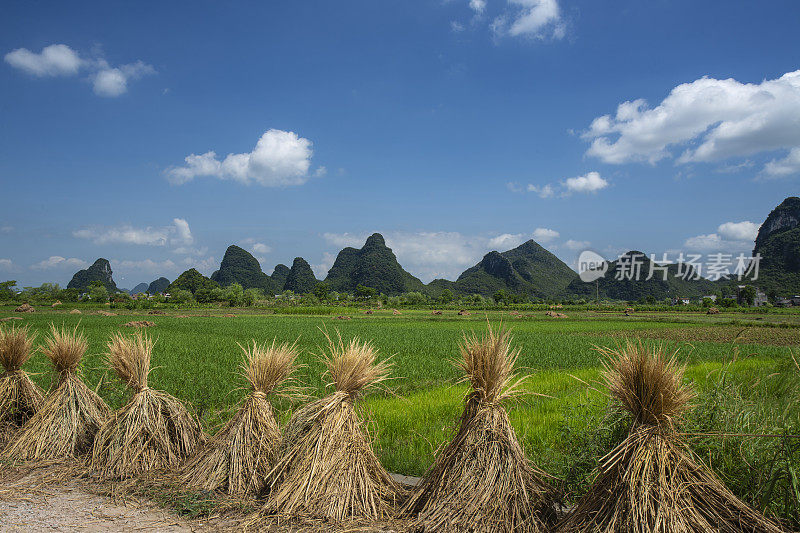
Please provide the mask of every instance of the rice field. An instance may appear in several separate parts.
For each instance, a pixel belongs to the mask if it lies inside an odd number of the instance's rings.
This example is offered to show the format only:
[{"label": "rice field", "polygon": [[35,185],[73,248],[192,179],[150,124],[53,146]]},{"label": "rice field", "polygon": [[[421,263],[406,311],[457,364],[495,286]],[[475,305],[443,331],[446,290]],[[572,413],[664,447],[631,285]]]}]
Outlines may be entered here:
[{"label": "rice field", "polygon": [[[242,345],[256,341],[296,342],[300,352],[298,378],[312,397],[321,397],[331,390],[321,377],[323,366],[315,356],[325,342],[324,331],[370,340],[394,364],[388,382],[365,398],[364,411],[380,462],[391,472],[420,476],[432,465],[435,451],[453,437],[467,389],[453,363],[464,332],[484,330],[487,321],[511,327],[515,343],[521,350],[517,365],[528,378],[523,387],[529,393],[508,406],[509,416],[527,455],[546,471],[558,477],[569,494],[580,494],[599,458],[617,444],[622,433],[619,415],[608,410],[608,398],[598,381],[601,357],[593,347],[618,343],[625,336],[643,337],[679,350],[679,360],[687,366],[685,377],[700,394],[684,428],[692,447],[738,495],[751,504],[786,518],[799,511],[800,439],[737,436],[711,437],[697,434],[710,432],[800,434],[800,370],[793,358],[800,325],[794,316],[780,316],[781,328],[768,317],[748,316],[745,322],[732,318],[651,314],[643,317],[574,312],[566,319],[552,319],[537,311],[519,319],[501,311],[459,316],[453,310],[436,317],[428,311],[377,311],[371,315],[350,309],[348,321],[326,315],[278,314],[230,309],[173,311],[161,316],[114,309],[115,316],[105,316],[87,308],[80,314],[46,309],[24,316],[21,322],[40,332],[38,343],[51,323],[84,329],[90,346],[82,364],[84,379],[114,410],[125,404],[130,394],[105,364],[106,343],[114,331],[133,332],[123,324],[144,318],[156,324],[147,331],[156,339],[149,384],[193,406],[206,430],[212,433],[227,421],[237,403],[250,392],[241,373]],[[41,388],[49,388],[52,376],[47,358],[38,352],[23,366]],[[280,403],[275,415],[284,423],[298,405]],[[0,318],[15,316],[10,309],[0,309]],[[757,479],[780,471],[785,478]],[[764,483],[774,486],[765,494]]]}]

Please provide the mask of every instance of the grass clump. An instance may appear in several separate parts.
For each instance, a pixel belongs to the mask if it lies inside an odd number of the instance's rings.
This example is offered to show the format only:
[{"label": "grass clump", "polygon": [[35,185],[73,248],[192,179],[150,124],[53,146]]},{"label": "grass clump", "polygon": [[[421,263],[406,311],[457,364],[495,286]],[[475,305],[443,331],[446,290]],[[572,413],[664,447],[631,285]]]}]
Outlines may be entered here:
[{"label": "grass clump", "polygon": [[295,344],[273,342],[270,346],[260,345],[253,341],[252,345],[247,347],[240,346],[246,355],[242,370],[251,388],[251,393],[240,405],[236,413],[213,438],[199,449],[181,470],[180,479],[190,485],[208,491],[223,491],[230,495],[255,495],[262,490],[266,476],[274,464],[281,436],[269,399],[269,394],[293,397],[298,388],[286,384],[291,382],[291,375],[297,368],[298,351]]},{"label": "grass clump", "polygon": [[379,361],[377,351],[372,344],[354,338],[346,344],[340,336],[335,340],[326,335],[328,346],[322,360],[335,392],[300,409],[292,417],[285,429],[278,461],[266,478],[267,500],[259,515],[266,516],[324,520],[338,522],[363,519],[370,520],[385,520],[391,517],[403,491],[381,465],[372,448],[370,438],[356,410],[356,402],[365,391],[378,385],[387,379],[390,367],[387,361]]},{"label": "grass clump", "polygon": [[97,433],[89,460],[90,472],[101,479],[121,479],[157,469],[177,466],[193,453],[196,447],[204,438],[197,418],[178,400],[167,393],[148,388],[148,380],[153,343],[152,338],[138,330],[131,336],[127,337],[119,333],[114,334],[108,344],[108,360],[111,367],[134,394],[127,404],[109,417]]},{"label": "grass clump", "polygon": [[559,533],[584,532],[633,533],[666,532],[696,532],[717,531],[725,533],[746,532],[779,533],[781,529],[738,499],[710,470],[694,459],[676,429],[694,396],[693,391],[682,383],[683,369],[677,362],[676,353],[668,354],[659,346],[648,347],[640,342],[628,341],[618,349],[601,348],[600,353],[605,356],[604,379],[614,401],[632,420],[630,431],[624,441],[602,459],[596,479],[587,493],[555,529]]},{"label": "grass clump", "polygon": [[490,327],[482,337],[465,336],[460,348],[461,359],[457,364],[473,388],[466,398],[457,435],[440,455],[404,508],[406,513],[415,517],[414,529],[421,531],[537,532],[546,530],[548,524],[554,520],[556,495],[548,481],[549,477],[526,458],[502,403],[519,392],[520,381],[513,371],[520,350],[511,348],[510,331],[501,329],[496,331]]},{"label": "grass clump", "polygon": [[64,327],[58,329],[52,323],[50,333],[42,350],[51,362],[57,375],[58,385],[47,395],[42,406],[28,421],[3,451],[4,456],[20,460],[38,460],[74,458],[84,455],[90,450],[96,433],[111,411],[104,401],[84,383],[79,374],[79,363],[89,347],[86,338],[76,325],[72,331]]},{"label": "grass clump", "polygon": [[20,427],[39,410],[43,401],[43,395],[41,390],[29,377],[22,367],[32,355],[33,345],[36,335],[31,335],[27,326],[21,327],[11,326],[5,327],[0,324],[0,362],[4,370],[0,378],[0,444],[6,442],[16,430]]}]

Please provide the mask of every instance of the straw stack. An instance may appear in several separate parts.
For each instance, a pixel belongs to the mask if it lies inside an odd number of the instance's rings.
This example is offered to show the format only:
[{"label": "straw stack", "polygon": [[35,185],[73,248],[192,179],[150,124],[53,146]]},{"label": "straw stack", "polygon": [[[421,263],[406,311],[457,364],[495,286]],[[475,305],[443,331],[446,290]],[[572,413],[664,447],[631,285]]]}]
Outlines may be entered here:
[{"label": "straw stack", "polygon": [[548,476],[526,459],[502,403],[519,392],[520,380],[514,375],[514,366],[520,350],[512,350],[510,333],[506,330],[495,331],[490,327],[481,338],[466,335],[460,348],[461,358],[457,363],[473,387],[466,399],[458,433],[440,455],[404,508],[405,514],[413,517],[415,531],[542,532],[555,517],[555,492],[548,482]]}]

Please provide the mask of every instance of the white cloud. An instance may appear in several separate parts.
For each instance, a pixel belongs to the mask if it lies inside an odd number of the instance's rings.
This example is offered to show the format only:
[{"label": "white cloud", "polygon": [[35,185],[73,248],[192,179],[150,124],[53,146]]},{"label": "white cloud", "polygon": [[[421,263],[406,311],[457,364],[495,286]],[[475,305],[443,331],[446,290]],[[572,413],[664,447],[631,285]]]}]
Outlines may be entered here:
[{"label": "white cloud", "polygon": [[516,247],[526,240],[524,234],[513,234],[505,233],[489,239],[488,243],[491,248],[500,250],[504,250]]},{"label": "white cloud", "polygon": [[116,67],[109,66],[105,61],[100,61],[101,69],[92,75],[93,87],[95,94],[106,97],[114,97],[119,96],[127,92],[129,80],[136,80],[146,75],[155,73],[155,69],[151,66],[141,61]]},{"label": "white cloud", "polygon": [[128,82],[156,72],[152,66],[139,60],[132,63],[116,66],[110,65],[104,58],[87,59],[81,58],[77,52],[64,44],[55,44],[46,47],[38,54],[24,48],[16,49],[5,55],[5,61],[15,67],[39,77],[52,76],[71,76],[78,75],[81,70],[89,72],[89,78],[92,82],[94,93],[100,96],[109,97],[119,96],[127,92]]},{"label": "white cloud", "polygon": [[464,25],[457,21],[451,21],[451,29],[454,33],[458,33],[464,31],[465,28]]},{"label": "white cloud", "polygon": [[549,183],[542,185],[529,184],[524,188],[513,182],[507,184],[507,188],[513,192],[523,192],[525,191],[537,194],[541,198],[546,199],[555,197],[560,192],[561,198],[566,197],[574,193],[594,193],[607,187],[609,183],[606,179],[602,178],[598,172],[592,171],[584,175],[565,179],[559,184],[554,185]]},{"label": "white cloud", "polygon": [[684,247],[689,251],[701,252],[726,251],[731,253],[749,251],[752,247],[759,228],[758,224],[748,221],[740,222],[727,222],[719,225],[716,232],[707,234],[703,234],[688,238],[684,243]]},{"label": "white cloud", "polygon": [[477,13],[481,13],[485,10],[486,6],[486,0],[469,0],[469,7]]},{"label": "white cloud", "polygon": [[150,259],[140,260],[125,260],[111,259],[112,267],[115,271],[126,271],[132,274],[148,273],[153,274],[157,274],[175,272],[179,270],[178,265],[171,260],[159,261],[154,261]]},{"label": "white cloud", "polygon": [[551,229],[545,228],[539,228],[535,229],[533,233],[533,239],[540,243],[546,243],[551,241],[560,236],[559,232]]},{"label": "white cloud", "polygon": [[592,244],[588,241],[584,241],[574,240],[570,239],[565,242],[564,245],[567,249],[575,251],[589,249],[587,248]]},{"label": "white cloud", "polygon": [[173,241],[186,245],[192,244],[194,240],[188,222],[184,219],[178,218],[174,218],[173,223],[175,230],[175,236]]},{"label": "white cloud", "polygon": [[744,221],[740,222],[728,222],[721,224],[718,228],[718,233],[724,238],[729,240],[750,241],[755,241],[759,228],[758,224],[748,221]]},{"label": "white cloud", "polygon": [[539,197],[544,199],[554,197],[555,193],[554,187],[550,184],[546,184],[542,186],[532,185],[534,184],[528,184],[527,189],[528,192],[533,192],[539,195]]},{"label": "white cloud", "polygon": [[313,271],[315,275],[318,279],[324,279],[335,261],[336,255],[330,252],[324,252],[321,261],[317,264],[311,265]]},{"label": "white cloud", "polygon": [[690,238],[685,241],[684,246],[690,251],[713,251],[722,249],[724,246],[724,241],[719,235],[715,233],[703,234]]},{"label": "white cloud", "polygon": [[778,159],[774,159],[766,164],[764,168],[763,175],[770,177],[784,177],[792,175],[800,174],[800,147],[794,147],[784,158]]},{"label": "white cloud", "polygon": [[557,0],[509,0],[509,4],[516,6],[512,13],[507,13],[496,18],[491,25],[493,32],[499,36],[505,35],[527,37],[537,39],[562,39],[566,33],[566,29]]},{"label": "white cloud", "polygon": [[89,266],[87,262],[77,258],[65,258],[61,256],[52,256],[29,267],[34,270],[48,270],[58,268],[84,269]]},{"label": "white cloud", "polygon": [[206,275],[210,275],[211,273],[219,268],[219,262],[212,256],[202,258],[187,257],[182,262],[182,267],[187,269],[190,268],[194,268]]},{"label": "white cloud", "polygon": [[177,246],[176,253],[188,253],[188,248],[194,241],[188,222],[184,219],[174,217],[172,225],[163,227],[153,227],[137,228],[128,224],[116,227],[105,227],[95,226],[74,231],[73,236],[78,238],[87,239],[98,245],[111,244],[127,244],[157,246]]},{"label": "white cloud", "polygon": [[9,271],[11,271],[14,267],[12,260],[4,258],[0,258],[0,270]]},{"label": "white cloud", "polygon": [[206,176],[226,180],[233,180],[245,184],[254,183],[269,187],[301,185],[307,182],[310,177],[309,170],[313,153],[311,141],[291,132],[271,128],[260,137],[253,152],[228,155],[221,161],[213,150],[200,155],[192,154],[185,158],[186,166],[168,168],[166,172],[167,179],[174,184],[183,184],[196,178]]},{"label": "white cloud", "polygon": [[54,44],[46,47],[38,54],[25,48],[18,48],[6,54],[4,58],[7,63],[30,74],[40,77],[53,76],[62,76],[75,75],[84,64],[84,62],[75,51],[65,44]]},{"label": "white cloud", "polygon": [[599,173],[592,171],[594,172],[589,172],[585,175],[566,179],[563,184],[568,193],[594,193],[605,188],[609,185],[608,181],[601,177]]},{"label": "white cloud", "polygon": [[800,70],[787,73],[777,79],[765,80],[760,83],[742,83],[733,79],[722,80],[706,77],[675,87],[660,104],[651,109],[643,99],[624,102],[618,106],[616,116],[606,115],[596,117],[583,137],[592,143],[586,154],[599,158],[607,163],[618,164],[634,161],[645,161],[653,164],[663,159],[677,156],[677,164],[718,161],[783,150],[791,151],[786,158],[769,163],[764,170],[765,175],[778,176],[791,174],[800,170],[800,138],[797,134],[797,125],[800,121]]},{"label": "white cloud", "polygon": [[3,225],[5,226],[0,226],[0,233],[7,234],[11,233],[14,229],[12,226],[8,225]]}]

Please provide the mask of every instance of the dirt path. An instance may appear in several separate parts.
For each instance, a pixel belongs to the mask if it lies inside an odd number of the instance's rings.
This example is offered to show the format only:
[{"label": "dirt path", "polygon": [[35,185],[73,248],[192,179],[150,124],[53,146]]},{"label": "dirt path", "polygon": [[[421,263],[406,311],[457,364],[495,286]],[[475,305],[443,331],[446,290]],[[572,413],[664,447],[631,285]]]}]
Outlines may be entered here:
[{"label": "dirt path", "polygon": [[84,532],[88,533],[111,532],[160,532],[179,533],[217,530],[212,524],[184,519],[169,511],[158,507],[149,502],[133,499],[122,502],[92,493],[80,480],[71,480],[55,469],[47,468],[31,470],[27,472],[14,471],[9,467],[0,466],[0,469],[9,468],[0,478],[0,532]]}]

